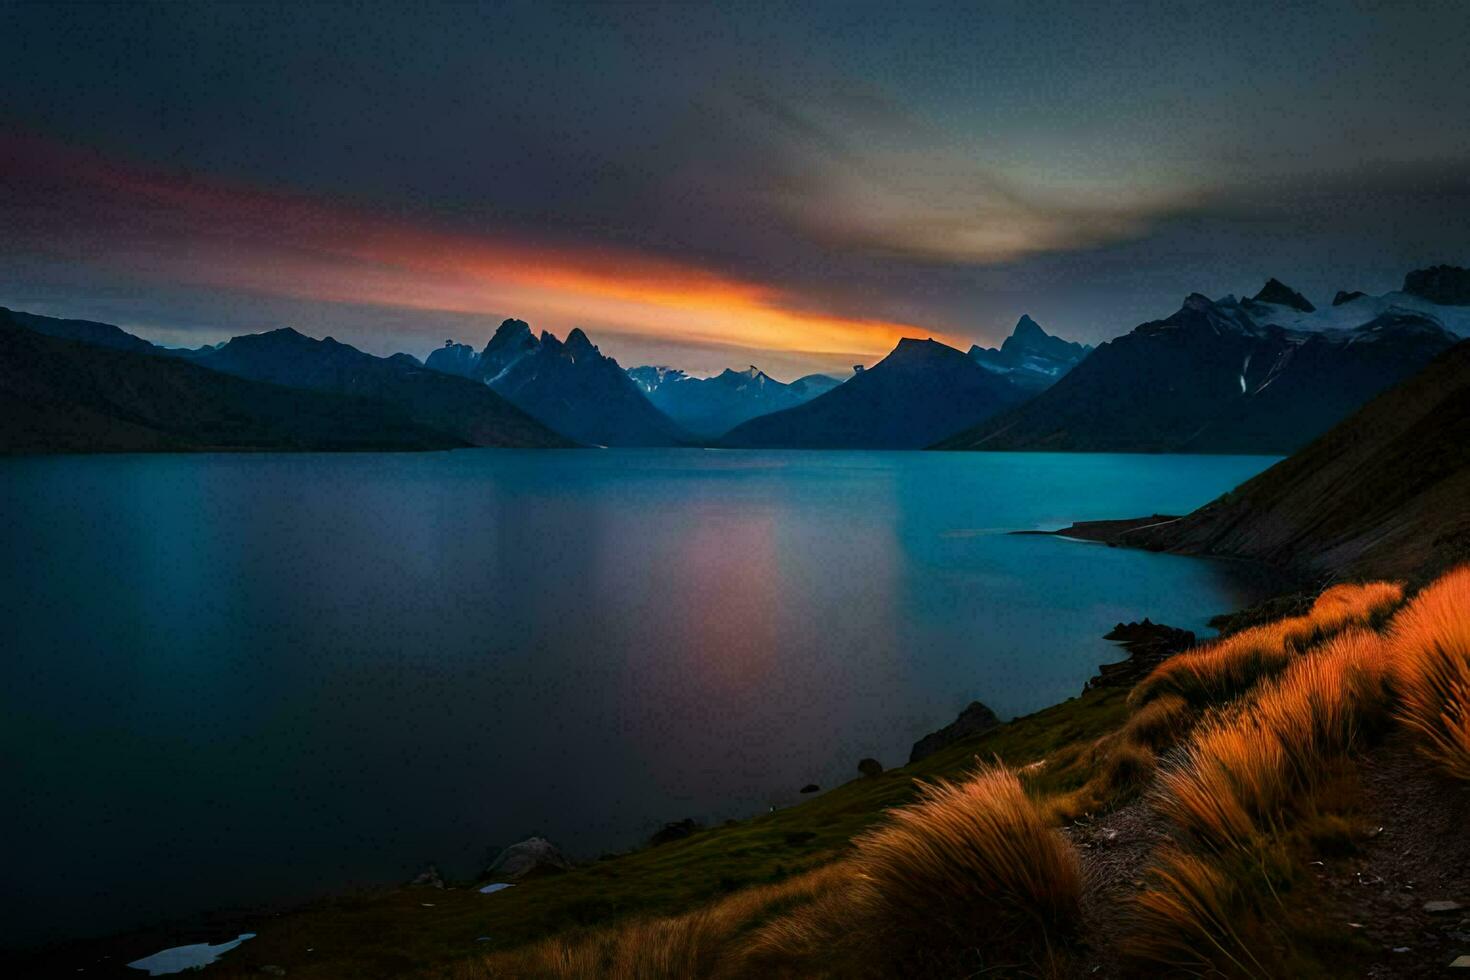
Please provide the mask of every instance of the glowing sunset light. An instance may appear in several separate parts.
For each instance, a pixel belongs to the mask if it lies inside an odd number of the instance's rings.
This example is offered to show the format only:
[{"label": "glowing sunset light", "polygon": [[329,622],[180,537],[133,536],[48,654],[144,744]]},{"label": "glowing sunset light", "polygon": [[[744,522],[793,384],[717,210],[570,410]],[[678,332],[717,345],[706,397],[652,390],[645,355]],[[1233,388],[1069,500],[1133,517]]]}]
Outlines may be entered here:
[{"label": "glowing sunset light", "polygon": [[109,161],[36,140],[13,140],[4,148],[24,181],[68,183],[65,213],[23,226],[43,229],[36,246],[85,254],[96,264],[160,282],[183,283],[319,301],[521,318],[560,334],[577,325],[595,325],[596,332],[705,344],[874,358],[887,353],[901,337],[934,337],[961,347],[967,342],[913,324],[844,316],[817,308],[803,298],[694,263],[677,262],[621,247],[517,240],[502,232],[477,233],[417,224],[350,204],[209,180],[179,178]]}]

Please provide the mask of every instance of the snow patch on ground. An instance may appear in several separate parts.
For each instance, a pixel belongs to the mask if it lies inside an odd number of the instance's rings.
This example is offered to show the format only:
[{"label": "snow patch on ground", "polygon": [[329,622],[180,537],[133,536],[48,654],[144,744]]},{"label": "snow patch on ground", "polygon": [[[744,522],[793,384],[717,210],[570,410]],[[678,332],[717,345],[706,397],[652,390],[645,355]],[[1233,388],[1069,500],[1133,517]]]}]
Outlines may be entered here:
[{"label": "snow patch on ground", "polygon": [[245,941],[256,936],[252,933],[245,933],[230,941],[215,945],[202,943],[170,948],[127,964],[131,968],[148,971],[149,976],[167,975],[194,969],[200,969],[213,963],[220,955],[235,948]]},{"label": "snow patch on ground", "polygon": [[491,894],[514,886],[512,883],[491,883],[479,889],[480,894]]}]

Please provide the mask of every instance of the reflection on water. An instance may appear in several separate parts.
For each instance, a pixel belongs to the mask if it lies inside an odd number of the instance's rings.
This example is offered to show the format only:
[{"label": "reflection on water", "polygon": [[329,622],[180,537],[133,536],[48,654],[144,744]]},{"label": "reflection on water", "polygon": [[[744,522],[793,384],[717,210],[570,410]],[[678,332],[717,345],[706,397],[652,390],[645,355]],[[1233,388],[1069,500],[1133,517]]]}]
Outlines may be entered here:
[{"label": "reflection on water", "polygon": [[430,861],[465,875],[493,848],[541,832],[582,856],[635,843],[664,821],[690,816],[712,821],[794,801],[800,785],[845,781],[863,755],[898,765],[912,742],[978,696],[1005,717],[1067,698],[1114,649],[1098,638],[1116,621],[1147,616],[1189,628],[1262,592],[1234,566],[1002,532],[1084,519],[1189,510],[1269,464],[1267,458],[887,453],[724,453],[692,451],[60,458],[0,461],[0,604],[5,785],[12,791],[0,828],[11,847],[0,911],[11,943],[110,929],[236,901],[281,899],[410,876]]}]

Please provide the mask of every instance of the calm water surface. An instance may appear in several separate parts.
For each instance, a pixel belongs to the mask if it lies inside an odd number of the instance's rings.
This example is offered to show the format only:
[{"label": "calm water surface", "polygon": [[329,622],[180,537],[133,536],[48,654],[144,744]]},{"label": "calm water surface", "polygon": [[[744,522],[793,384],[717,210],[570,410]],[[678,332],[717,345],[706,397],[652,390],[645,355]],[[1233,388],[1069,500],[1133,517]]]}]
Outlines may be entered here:
[{"label": "calm water surface", "polygon": [[829,787],[850,778],[863,755],[901,764],[912,742],[979,697],[1005,718],[1070,697],[1116,649],[1099,638],[1114,622],[1145,616],[1201,630],[1207,617],[1255,599],[1267,586],[1230,565],[1003,532],[1088,519],[1190,510],[1270,464],[1268,457],[664,451],[487,452],[425,454],[144,456],[0,460],[0,726],[5,790],[0,943],[104,932],[231,903],[296,899],[353,885],[403,880],[431,861],[466,876],[496,847],[541,832],[580,856],[635,844],[668,819],[739,817],[792,801],[808,781]]}]

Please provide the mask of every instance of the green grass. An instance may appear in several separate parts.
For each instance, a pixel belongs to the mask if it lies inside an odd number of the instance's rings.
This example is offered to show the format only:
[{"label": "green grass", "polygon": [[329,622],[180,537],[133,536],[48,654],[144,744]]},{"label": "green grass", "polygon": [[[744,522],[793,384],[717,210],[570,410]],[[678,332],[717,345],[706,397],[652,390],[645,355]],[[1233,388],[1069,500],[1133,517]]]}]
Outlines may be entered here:
[{"label": "green grass", "polygon": [[[382,976],[409,973],[435,977],[461,958],[518,945],[571,928],[606,925],[630,915],[680,912],[742,886],[774,881],[841,856],[853,836],[870,826],[886,809],[914,799],[914,780],[957,776],[973,767],[976,756],[1020,767],[1117,730],[1127,718],[1126,691],[1105,688],[1013,721],[991,732],[958,743],[915,764],[872,778],[859,777],[801,804],[733,824],[706,829],[683,840],[598,861],[564,874],[540,877],[488,897],[467,886],[449,890],[396,889],[333,899],[252,924],[258,935],[209,970],[215,976],[251,976],[264,964],[282,965],[292,977]],[[1027,788],[1035,794],[1067,791],[1081,785],[1088,776],[1083,763],[1047,766],[1028,775]],[[1062,754],[1085,760],[1085,751]]]}]

